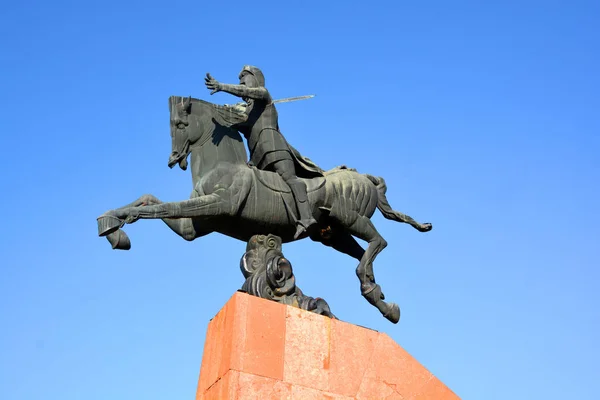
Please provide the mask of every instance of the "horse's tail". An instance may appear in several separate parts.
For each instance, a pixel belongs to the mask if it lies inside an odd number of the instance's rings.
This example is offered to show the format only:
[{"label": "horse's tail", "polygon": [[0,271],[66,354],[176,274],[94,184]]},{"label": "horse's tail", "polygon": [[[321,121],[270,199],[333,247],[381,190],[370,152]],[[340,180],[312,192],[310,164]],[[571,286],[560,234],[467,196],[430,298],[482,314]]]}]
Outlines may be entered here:
[{"label": "horse's tail", "polygon": [[386,196],[387,188],[385,181],[382,177],[377,177],[367,174],[365,174],[367,177],[376,187],[378,195],[377,206],[378,209],[386,219],[393,220],[399,222],[406,222],[404,214],[393,210],[388,201]]},{"label": "horse's tail", "polygon": [[406,223],[410,225],[421,232],[427,232],[432,229],[432,225],[429,223],[424,223],[422,224],[416,221],[412,217],[397,211],[393,210],[388,201],[386,195],[387,187],[383,178],[365,174],[368,179],[376,186],[378,198],[377,201],[377,207],[386,219],[395,220],[393,221]]}]

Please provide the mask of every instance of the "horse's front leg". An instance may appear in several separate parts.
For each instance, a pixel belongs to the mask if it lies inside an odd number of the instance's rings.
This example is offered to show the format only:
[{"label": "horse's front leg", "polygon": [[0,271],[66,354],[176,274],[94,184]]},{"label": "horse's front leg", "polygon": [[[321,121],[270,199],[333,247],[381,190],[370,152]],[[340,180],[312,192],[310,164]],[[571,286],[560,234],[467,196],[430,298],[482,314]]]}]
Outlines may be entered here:
[{"label": "horse's front leg", "polygon": [[[194,225],[192,218],[164,218],[162,220],[171,230],[184,239],[188,241],[191,241],[207,233],[208,232],[199,232]],[[144,207],[153,205],[164,204],[158,198],[150,194],[147,194],[140,197],[140,198],[128,205],[120,208],[121,209],[132,207]],[[196,192],[194,191],[192,195],[193,197]]]},{"label": "horse's front leg", "polygon": [[205,195],[179,202],[169,202],[141,207],[135,207],[123,210],[115,210],[118,218],[124,219],[126,223],[132,223],[140,219],[145,219],[194,218],[219,215],[225,213],[226,204],[218,194],[214,193],[209,195]]},{"label": "horse's front leg", "polygon": [[[106,236],[113,249],[129,250],[131,246],[130,241],[125,232],[120,229],[126,221],[114,217],[114,214],[135,207],[145,207],[164,203],[154,196],[149,194],[146,194],[129,204],[107,213],[98,218],[99,232],[101,236]],[[186,240],[190,241],[208,233],[197,230],[192,218],[178,218],[174,219],[168,218],[162,220],[171,230]],[[118,226],[115,231],[114,226]],[[104,234],[101,232],[109,232]]]},{"label": "horse's front leg", "polygon": [[126,223],[132,223],[140,219],[145,219],[194,218],[224,214],[228,212],[229,202],[224,202],[218,194],[214,193],[209,195],[204,195],[180,202],[171,202],[149,205],[141,207],[139,206],[121,208],[110,211],[98,218],[98,227],[100,236],[105,236],[116,231]]},{"label": "horse's front leg", "polygon": [[[147,194],[140,197],[134,201],[124,206],[118,208],[114,210],[108,212],[102,215],[97,219],[98,221],[102,220],[107,226],[106,231],[108,232],[104,234],[100,232],[100,236],[104,236],[108,233],[114,232],[115,230],[113,225],[118,224],[120,228],[124,223],[123,221],[118,221],[110,216],[116,212],[134,207],[138,207],[143,206],[150,204],[154,204],[161,203],[154,195]],[[104,218],[109,217],[111,218]]]}]

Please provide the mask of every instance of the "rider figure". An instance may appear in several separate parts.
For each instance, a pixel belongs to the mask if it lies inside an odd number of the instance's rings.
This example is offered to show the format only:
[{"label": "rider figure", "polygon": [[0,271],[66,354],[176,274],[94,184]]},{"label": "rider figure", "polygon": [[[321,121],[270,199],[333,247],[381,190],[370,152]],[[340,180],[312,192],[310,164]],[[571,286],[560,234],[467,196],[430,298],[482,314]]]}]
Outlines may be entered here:
[{"label": "rider figure", "polygon": [[[250,154],[250,163],[263,170],[269,170],[277,172],[291,189],[300,217],[296,223],[295,239],[308,230],[316,222],[312,215],[307,195],[307,189],[305,183],[296,176],[296,165],[306,170],[306,165],[302,165],[302,160],[298,153],[288,144],[280,132],[278,124],[278,114],[269,92],[265,87],[265,81],[263,73],[256,67],[245,65],[239,75],[240,85],[224,84],[217,81],[208,73],[205,79],[205,84],[212,94],[223,91],[242,98],[246,104],[244,112],[247,116],[247,120],[236,127],[246,137]],[[316,172],[309,168],[309,172]]]}]

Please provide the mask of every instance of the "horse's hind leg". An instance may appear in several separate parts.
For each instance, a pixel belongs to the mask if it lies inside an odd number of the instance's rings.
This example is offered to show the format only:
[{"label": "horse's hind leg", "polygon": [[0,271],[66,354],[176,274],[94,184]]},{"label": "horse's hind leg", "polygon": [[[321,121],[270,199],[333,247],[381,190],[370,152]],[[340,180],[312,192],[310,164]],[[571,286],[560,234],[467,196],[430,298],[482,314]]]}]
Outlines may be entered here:
[{"label": "horse's hind leg", "polygon": [[378,308],[383,315],[389,320],[394,323],[398,323],[400,316],[400,311],[398,305],[394,303],[386,303],[380,285],[376,284],[373,269],[373,263],[377,255],[387,246],[387,242],[383,238],[378,232],[368,217],[359,216],[355,221],[348,229],[351,234],[359,238],[368,242],[368,247],[360,259],[360,263],[356,270],[356,273],[361,283],[361,293],[371,304]]},{"label": "horse's hind leg", "polygon": [[346,232],[334,235],[329,241],[323,244],[328,245],[338,251],[348,255],[360,261],[365,253],[365,251],[355,239],[349,233]]}]

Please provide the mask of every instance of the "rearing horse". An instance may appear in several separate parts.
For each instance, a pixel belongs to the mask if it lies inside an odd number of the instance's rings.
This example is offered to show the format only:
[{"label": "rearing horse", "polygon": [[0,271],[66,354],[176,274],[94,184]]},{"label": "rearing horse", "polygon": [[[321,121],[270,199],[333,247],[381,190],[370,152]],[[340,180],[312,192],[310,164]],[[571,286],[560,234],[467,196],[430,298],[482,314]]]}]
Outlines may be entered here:
[{"label": "rearing horse", "polygon": [[[177,234],[189,241],[213,232],[217,232],[244,241],[257,234],[273,234],[281,237],[283,242],[293,241],[297,214],[291,192],[278,174],[248,166],[245,147],[239,132],[232,126],[240,115],[230,114],[234,122],[223,120],[224,108],[201,100],[173,96],[169,98],[172,145],[169,167],[179,164],[182,169],[186,169],[189,155],[194,188],[190,199],[179,202],[162,202],[152,195],[144,195],[129,205],[109,211],[98,218],[99,236],[106,236],[113,248],[130,249],[129,238],[120,228],[139,219],[161,219]],[[410,217],[391,208],[385,195],[387,189],[383,179],[342,167],[325,172],[325,178],[305,179],[312,211],[319,228],[310,234],[310,238],[360,260],[356,272],[361,284],[361,294],[390,321],[397,323],[400,317],[399,306],[394,303],[386,303],[380,285],[376,284],[373,269],[373,261],[387,244],[370,220],[376,208],[388,219],[409,224],[423,233],[433,228],[429,223],[418,223]],[[368,242],[366,251],[356,241],[354,236]]]}]

